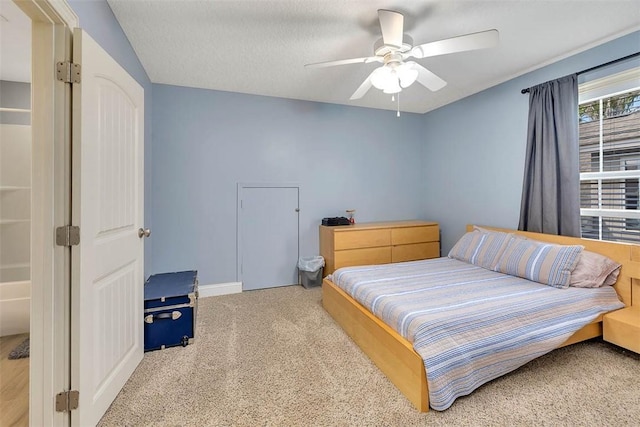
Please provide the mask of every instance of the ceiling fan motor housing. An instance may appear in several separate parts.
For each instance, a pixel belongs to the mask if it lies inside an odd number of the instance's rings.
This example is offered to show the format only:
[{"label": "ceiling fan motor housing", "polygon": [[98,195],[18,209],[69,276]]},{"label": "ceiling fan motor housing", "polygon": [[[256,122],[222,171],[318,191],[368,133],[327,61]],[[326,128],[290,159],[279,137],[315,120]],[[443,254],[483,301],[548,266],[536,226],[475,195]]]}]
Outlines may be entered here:
[{"label": "ceiling fan motor housing", "polygon": [[403,42],[401,47],[399,48],[395,46],[387,45],[384,44],[383,38],[378,39],[374,44],[374,54],[377,56],[384,56],[390,53],[403,53],[407,52],[412,49],[413,45],[413,39],[409,36],[403,33]]}]

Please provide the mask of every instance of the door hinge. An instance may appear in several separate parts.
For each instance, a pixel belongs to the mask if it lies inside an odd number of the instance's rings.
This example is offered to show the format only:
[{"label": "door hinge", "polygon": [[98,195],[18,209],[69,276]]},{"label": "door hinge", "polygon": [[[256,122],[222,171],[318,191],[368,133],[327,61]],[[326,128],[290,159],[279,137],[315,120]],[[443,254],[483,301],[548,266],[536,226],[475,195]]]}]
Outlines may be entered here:
[{"label": "door hinge", "polygon": [[61,246],[74,246],[80,244],[80,229],[78,226],[64,225],[66,226],[56,227],[56,245]]},{"label": "door hinge", "polygon": [[79,392],[75,390],[69,390],[57,394],[55,400],[55,408],[56,412],[69,412],[78,408],[79,400]]},{"label": "door hinge", "polygon": [[66,62],[58,62],[56,65],[56,72],[57,80],[62,81],[66,83],[80,83],[81,79],[81,68],[80,64],[76,64],[68,61]]}]

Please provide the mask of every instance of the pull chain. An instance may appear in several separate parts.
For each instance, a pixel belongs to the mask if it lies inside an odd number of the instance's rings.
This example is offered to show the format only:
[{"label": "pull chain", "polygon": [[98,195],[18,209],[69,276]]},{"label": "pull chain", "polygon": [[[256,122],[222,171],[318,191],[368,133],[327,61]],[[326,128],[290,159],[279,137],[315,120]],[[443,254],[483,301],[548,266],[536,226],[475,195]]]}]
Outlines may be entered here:
[{"label": "pull chain", "polygon": [[400,117],[399,102],[401,101],[399,100],[400,96],[398,92],[397,101],[397,117]]}]

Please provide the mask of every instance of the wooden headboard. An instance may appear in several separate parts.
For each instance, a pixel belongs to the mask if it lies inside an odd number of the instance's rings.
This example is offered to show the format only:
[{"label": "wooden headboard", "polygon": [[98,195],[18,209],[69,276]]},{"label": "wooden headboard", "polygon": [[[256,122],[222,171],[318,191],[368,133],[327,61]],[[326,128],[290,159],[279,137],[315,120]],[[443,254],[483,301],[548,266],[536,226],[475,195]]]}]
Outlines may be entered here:
[{"label": "wooden headboard", "polygon": [[[535,240],[543,241],[551,243],[567,245],[582,245],[587,250],[601,254],[610,258],[620,263],[622,267],[616,283],[614,286],[623,303],[627,306],[640,306],[640,246],[633,244],[595,240],[522,231],[482,226],[478,226],[486,229],[514,233]],[[473,225],[467,225],[467,231],[473,231]]]}]

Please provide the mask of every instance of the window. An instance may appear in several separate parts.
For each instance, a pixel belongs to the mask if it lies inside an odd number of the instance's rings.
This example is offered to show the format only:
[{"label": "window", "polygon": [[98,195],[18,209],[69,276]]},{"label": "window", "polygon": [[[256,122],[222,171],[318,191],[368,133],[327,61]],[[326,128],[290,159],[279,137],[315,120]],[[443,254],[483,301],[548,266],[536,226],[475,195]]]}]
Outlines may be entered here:
[{"label": "window", "polygon": [[579,124],[581,218],[582,236],[596,239],[640,243],[640,211],[639,206],[640,170],[640,67],[605,78],[580,85]]}]

